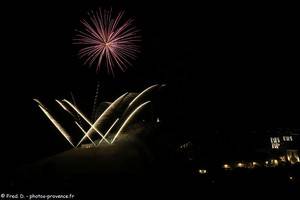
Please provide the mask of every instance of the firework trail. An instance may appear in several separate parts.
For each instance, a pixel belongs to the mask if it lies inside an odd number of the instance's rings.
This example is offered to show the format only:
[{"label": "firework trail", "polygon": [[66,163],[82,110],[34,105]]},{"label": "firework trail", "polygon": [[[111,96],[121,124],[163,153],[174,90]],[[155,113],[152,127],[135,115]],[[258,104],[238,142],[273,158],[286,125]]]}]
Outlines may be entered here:
[{"label": "firework trail", "polygon": [[[70,92],[73,103],[77,108],[78,106],[76,102],[75,97],[73,93],[74,92]],[[78,122],[79,122],[82,127],[83,125],[81,124],[83,124],[79,114],[77,112],[76,114],[76,118]]]},{"label": "firework trail", "polygon": [[112,17],[112,10],[103,10],[99,9],[98,11],[88,13],[87,19],[83,19],[80,21],[82,26],[82,30],[76,30],[77,33],[73,41],[73,43],[80,46],[79,57],[84,60],[84,63],[90,66],[94,64],[96,65],[96,71],[99,72],[101,65],[105,65],[108,73],[114,75],[114,68],[117,67],[124,72],[129,64],[130,66],[132,60],[134,60],[139,52],[139,48],[137,44],[141,39],[137,32],[139,32],[133,24],[134,20],[133,19],[123,20],[124,12],[119,12],[116,17]]},{"label": "firework trail", "polygon": [[100,87],[100,83],[101,82],[97,81],[96,93],[95,93],[93,106],[92,113],[92,120],[95,121],[97,116],[96,115],[96,108],[98,103],[98,99]]}]

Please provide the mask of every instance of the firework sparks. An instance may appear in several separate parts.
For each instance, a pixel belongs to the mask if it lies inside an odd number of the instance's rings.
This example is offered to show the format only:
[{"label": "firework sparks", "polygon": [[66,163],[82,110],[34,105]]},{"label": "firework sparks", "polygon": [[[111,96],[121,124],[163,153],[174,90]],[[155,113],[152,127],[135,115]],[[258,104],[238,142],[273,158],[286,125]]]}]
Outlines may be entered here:
[{"label": "firework sparks", "polygon": [[135,59],[139,49],[137,44],[141,39],[136,28],[133,24],[134,20],[133,19],[123,20],[124,12],[119,12],[115,18],[112,17],[112,11],[103,10],[99,9],[98,11],[88,13],[88,18],[80,21],[83,26],[83,30],[76,30],[78,34],[74,37],[74,44],[80,45],[79,57],[84,60],[84,63],[90,66],[94,64],[96,65],[96,71],[99,72],[100,66],[105,65],[108,73],[114,75],[114,67],[117,67],[124,72],[129,64],[131,66],[131,61]]}]

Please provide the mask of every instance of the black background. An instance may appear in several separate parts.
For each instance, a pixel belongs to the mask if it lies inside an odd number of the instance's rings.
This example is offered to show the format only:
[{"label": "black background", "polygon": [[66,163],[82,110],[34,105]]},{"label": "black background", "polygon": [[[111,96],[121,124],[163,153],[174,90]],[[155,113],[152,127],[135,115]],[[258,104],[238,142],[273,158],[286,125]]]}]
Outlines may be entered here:
[{"label": "black background", "polygon": [[[1,6],[2,58],[1,71],[1,103],[2,107],[1,140],[1,157],[7,162],[1,162],[4,167],[17,166],[21,163],[28,163],[36,159],[59,152],[69,147],[62,138],[43,116],[32,99],[37,98],[49,103],[58,98],[70,98],[70,91],[74,93],[84,110],[90,111],[97,80],[101,82],[100,98],[109,101],[126,91],[139,91],[154,83],[164,83],[168,84],[167,103],[164,107],[164,116],[170,130],[181,134],[190,134],[201,137],[208,137],[209,133],[221,128],[227,137],[238,136],[243,140],[243,132],[249,128],[260,129],[256,127],[297,127],[299,123],[299,79],[298,66],[299,43],[298,16],[293,5],[268,4],[192,3],[193,1],[166,2],[156,1],[79,1],[66,3],[52,1],[44,2],[12,2]],[[103,73],[96,75],[94,70],[82,65],[76,54],[76,48],[71,44],[75,29],[79,27],[79,20],[88,10],[103,7],[126,11],[126,16],[135,18],[136,26],[140,29],[143,40],[141,44],[142,52],[132,66],[124,73],[118,73],[114,79]]]}]

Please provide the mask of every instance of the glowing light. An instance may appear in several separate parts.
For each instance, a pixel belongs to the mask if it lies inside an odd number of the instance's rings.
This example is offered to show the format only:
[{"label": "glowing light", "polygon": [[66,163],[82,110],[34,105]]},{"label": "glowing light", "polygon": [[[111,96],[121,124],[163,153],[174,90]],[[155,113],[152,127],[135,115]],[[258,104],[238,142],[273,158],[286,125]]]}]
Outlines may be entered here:
[{"label": "glowing light", "polygon": [[116,134],[111,143],[113,143],[115,140],[123,130],[125,127],[129,122],[143,107],[151,102],[152,101],[148,101],[144,103],[137,107],[128,117],[124,122]]},{"label": "glowing light", "polygon": [[124,72],[126,69],[128,64],[131,64],[130,60],[134,60],[139,50],[137,43],[142,39],[138,34],[138,30],[133,25],[134,20],[132,19],[127,20],[122,23],[122,19],[124,15],[124,12],[119,12],[115,18],[112,17],[112,10],[108,11],[99,9],[98,11],[92,12],[89,13],[89,19],[83,19],[80,21],[83,26],[83,30],[76,30],[78,34],[74,37],[74,44],[80,45],[79,56],[85,60],[85,64],[89,64],[90,66],[95,63],[97,65],[96,70],[99,71],[102,64],[106,65],[107,71],[110,74],[114,75],[114,67],[115,65]]},{"label": "glowing light", "polygon": [[238,163],[237,166],[240,168],[244,167],[246,165],[242,163]]},{"label": "glowing light", "polygon": [[[92,139],[87,135],[84,129],[76,122],[75,123],[80,129],[84,134],[87,138],[88,137],[88,138],[94,145],[95,147],[96,145]],[[79,146],[79,142],[76,146],[76,147]]]},{"label": "glowing light", "polygon": [[[106,133],[105,132],[104,138],[106,138],[108,134],[109,134],[111,130],[114,126],[119,120],[119,118],[117,118],[113,124],[111,126]],[[103,140],[103,137],[98,144],[99,146]]]},{"label": "glowing light", "polygon": [[[100,131],[94,126],[95,125],[91,123],[78,109],[71,103],[67,100],[64,99],[63,101],[67,103],[69,105],[83,118],[91,127],[92,128],[108,143],[110,142],[105,138],[104,137]],[[89,133],[85,134],[88,135],[88,134]]]},{"label": "glowing light", "polygon": [[231,168],[230,165],[226,164],[224,164],[223,167],[225,169],[230,169]]},{"label": "glowing light", "polygon": [[265,165],[268,165],[269,163],[269,161],[265,161]]},{"label": "glowing light", "polygon": [[285,156],[280,156],[282,157],[279,157],[281,162],[286,162],[286,160]]},{"label": "glowing light", "polygon": [[65,130],[53,117],[42,105],[38,105],[39,107],[44,113],[48,118],[60,132],[70,144],[74,147],[75,147],[71,140],[71,137],[70,136]]},{"label": "glowing light", "polygon": [[83,144],[82,143],[81,148],[90,148],[95,147],[91,144]]},{"label": "glowing light", "polygon": [[287,154],[286,156],[288,161],[292,164],[294,164],[300,161],[299,154],[298,155],[298,150],[289,150],[288,149]]},{"label": "glowing light", "polygon": [[271,162],[274,166],[278,166],[279,163],[277,159],[272,159]]},{"label": "glowing light", "polygon": [[[104,112],[100,115],[94,124],[95,128],[96,127],[101,123],[102,118],[116,106],[128,93],[124,93],[124,94],[117,98],[114,102],[109,105],[110,106],[106,108]],[[92,127],[87,131],[87,135],[90,135],[92,132],[93,128]],[[85,136],[80,140],[79,144],[87,137]]]},{"label": "glowing light", "polygon": [[207,174],[207,170],[205,169],[199,169],[199,173],[202,174]]}]

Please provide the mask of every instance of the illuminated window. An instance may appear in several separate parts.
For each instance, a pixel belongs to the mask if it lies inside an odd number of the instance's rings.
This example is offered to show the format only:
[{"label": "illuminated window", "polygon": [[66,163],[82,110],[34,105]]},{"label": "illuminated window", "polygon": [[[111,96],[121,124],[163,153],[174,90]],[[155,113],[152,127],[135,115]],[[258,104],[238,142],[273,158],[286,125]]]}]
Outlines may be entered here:
[{"label": "illuminated window", "polygon": [[[272,145],[272,149],[279,149],[280,145],[280,138],[278,137],[271,137],[270,140]],[[285,138],[282,139],[285,140]]]},{"label": "illuminated window", "polygon": [[293,137],[291,136],[283,136],[283,141],[293,141]]},{"label": "illuminated window", "polygon": [[280,138],[278,137],[271,137],[270,139],[271,143],[280,143]]}]

